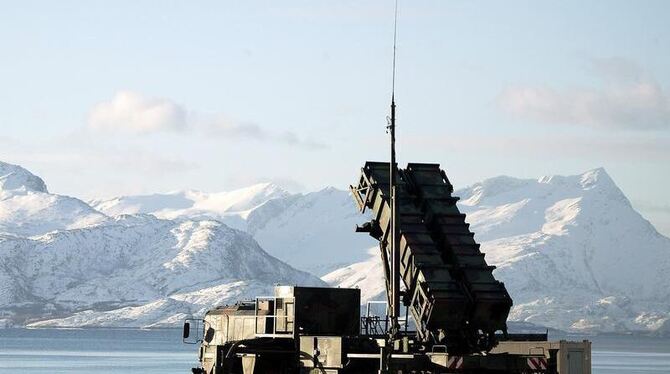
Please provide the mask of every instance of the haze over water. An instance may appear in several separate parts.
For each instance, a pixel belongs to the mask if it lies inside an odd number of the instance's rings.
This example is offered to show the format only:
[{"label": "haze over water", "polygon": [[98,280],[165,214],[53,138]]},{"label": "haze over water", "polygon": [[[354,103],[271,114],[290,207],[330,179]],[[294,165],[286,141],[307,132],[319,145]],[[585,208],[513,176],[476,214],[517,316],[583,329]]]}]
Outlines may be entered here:
[{"label": "haze over water", "polygon": [[[25,374],[38,373],[87,373],[94,372],[115,374],[140,372],[145,373],[178,374],[189,373],[191,367],[195,366],[197,346],[181,344],[180,330],[134,330],[100,329],[64,330],[56,329],[0,329],[0,374],[21,372]],[[615,374],[626,373],[631,374],[670,373],[670,338],[633,337],[629,336],[602,336],[589,338],[593,343],[593,374]],[[571,337],[572,340],[580,340],[584,337]]]}]

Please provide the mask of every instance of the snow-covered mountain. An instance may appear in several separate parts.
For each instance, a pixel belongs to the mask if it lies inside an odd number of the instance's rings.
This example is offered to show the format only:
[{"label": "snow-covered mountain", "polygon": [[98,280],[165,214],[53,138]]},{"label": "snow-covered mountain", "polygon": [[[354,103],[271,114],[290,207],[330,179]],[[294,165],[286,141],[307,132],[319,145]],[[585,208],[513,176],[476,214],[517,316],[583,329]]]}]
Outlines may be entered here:
[{"label": "snow-covered mountain", "polygon": [[366,220],[358,212],[348,192],[332,188],[304,194],[291,194],[271,183],[263,183],[229,192],[209,193],[194,191],[188,191],[138,196],[128,196],[90,202],[93,207],[108,215],[147,213],[164,219],[206,217],[223,222],[227,225],[250,233],[266,251],[299,269],[320,275],[337,268],[366,258],[365,249],[375,242],[366,236],[353,234],[355,225]]},{"label": "snow-covered mountain", "polygon": [[[468,221],[489,263],[498,266],[495,276],[505,283],[515,302],[510,316],[511,320],[528,322],[561,329],[584,332],[595,331],[670,331],[670,240],[657,232],[652,225],[635,211],[628,200],[603,169],[598,169],[574,176],[554,176],[532,180],[503,177],[492,178],[455,192],[462,199],[458,206],[468,215]],[[377,267],[379,255],[375,252],[368,260],[333,272],[322,278],[330,283],[345,286],[358,285],[372,290],[362,292],[370,298],[379,298],[378,290],[383,292],[382,274]]]},{"label": "snow-covered mountain", "polygon": [[[306,194],[291,194],[272,184],[260,184],[230,192],[208,193],[193,191],[116,198],[88,203],[72,198],[49,193],[42,179],[17,166],[0,163],[0,325],[29,323],[33,326],[160,326],[176,324],[188,313],[200,313],[211,306],[269,292],[273,283],[322,285],[321,280],[294,267],[319,275],[329,284],[361,288],[364,299],[385,299],[381,267],[375,241],[366,235],[353,233],[353,226],[367,219],[358,213],[348,192],[330,188]],[[536,180],[496,177],[455,192],[489,263],[497,266],[496,277],[505,282],[515,302],[510,319],[574,331],[647,331],[670,332],[670,241],[639,215],[603,168],[577,175],[545,177]]]},{"label": "snow-covered mountain", "polygon": [[252,186],[227,192],[210,193],[192,190],[171,192],[171,193],[130,196],[125,196],[104,200],[94,200],[90,202],[91,206],[101,212],[111,216],[142,213],[151,214],[157,217],[169,219],[180,217],[210,217],[226,223],[230,226],[242,229],[246,228],[246,217],[253,211],[272,199],[288,197],[290,194],[273,183],[261,183]]},{"label": "snow-covered mountain", "polygon": [[56,230],[73,229],[91,226],[106,222],[108,217],[92,208],[82,201],[72,197],[50,194],[43,180],[19,166],[0,162],[0,236],[7,235],[27,236],[40,235]]},{"label": "snow-covered mountain", "polygon": [[361,288],[361,298],[363,302],[374,300],[382,301],[386,301],[386,293],[384,276],[381,258],[380,257],[379,247],[373,247],[368,250],[368,258],[363,261],[357,262],[333,271],[323,276],[321,279],[331,285],[344,288]]},{"label": "snow-covered mountain", "polygon": [[322,281],[310,274],[297,270],[265,252],[249,234],[229,227],[219,221],[202,217],[194,218],[161,219],[147,214],[122,215],[111,218],[95,210],[80,200],[49,194],[43,181],[18,166],[2,164],[0,209],[3,232],[0,236],[0,325],[61,326],[163,326],[178,323],[187,315],[201,313],[212,306],[258,295],[270,294],[273,284],[324,285]]},{"label": "snow-covered mountain", "polygon": [[331,188],[327,188],[320,191],[277,199],[267,203],[249,214],[247,231],[251,233],[261,246],[271,254],[302,270],[321,275],[335,269],[367,258],[366,249],[376,242],[369,236],[355,233],[355,226],[366,220],[358,211],[349,192]]},{"label": "snow-covered mountain", "polygon": [[[55,305],[54,317],[62,316],[66,319],[37,322],[33,326],[70,325],[162,325],[181,320],[188,313],[200,313],[204,310],[218,304],[270,293],[273,284],[322,284],[313,276],[296,270],[266,253],[248,234],[211,220],[161,220],[151,216],[120,216],[115,223],[95,228],[65,231],[30,240],[11,240],[0,243],[0,248],[11,248],[10,255],[3,258],[3,267],[8,270],[5,285],[10,287],[9,297],[0,297],[0,305],[18,305],[27,317],[30,307],[38,307],[37,314],[43,319],[51,307]],[[131,315],[123,316],[122,312],[129,308],[142,312],[139,322]]]}]

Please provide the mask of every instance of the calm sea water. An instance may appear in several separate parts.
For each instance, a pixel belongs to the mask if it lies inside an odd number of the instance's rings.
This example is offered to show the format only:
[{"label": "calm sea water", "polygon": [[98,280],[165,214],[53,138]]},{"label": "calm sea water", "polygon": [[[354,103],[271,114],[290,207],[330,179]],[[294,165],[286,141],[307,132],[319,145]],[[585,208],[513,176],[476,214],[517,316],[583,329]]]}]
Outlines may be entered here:
[{"label": "calm sea water", "polygon": [[[190,368],[195,365],[196,346],[181,344],[181,330],[126,330],[104,329],[65,330],[47,329],[0,329],[0,373],[44,374],[75,373],[146,373],[179,374],[190,373]],[[670,339],[618,336],[590,337],[593,343],[593,374],[653,374],[670,373]],[[571,337],[575,340],[580,340],[584,337]]]},{"label": "calm sea water", "polygon": [[75,330],[53,329],[0,329],[0,373],[47,373],[51,374],[70,373],[159,373],[163,374],[174,373],[190,373],[190,368],[196,365],[196,346],[181,344],[181,330],[174,329],[166,330],[144,330],[88,329]]}]

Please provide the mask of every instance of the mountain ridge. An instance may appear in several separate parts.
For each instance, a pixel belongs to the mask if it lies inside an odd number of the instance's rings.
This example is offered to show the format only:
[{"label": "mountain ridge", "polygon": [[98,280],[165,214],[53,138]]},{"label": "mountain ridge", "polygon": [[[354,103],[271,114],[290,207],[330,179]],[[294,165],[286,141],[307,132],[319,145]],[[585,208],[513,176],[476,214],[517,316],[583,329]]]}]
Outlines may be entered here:
[{"label": "mountain ridge", "polygon": [[0,161],[0,192],[15,191],[22,191],[20,192],[31,191],[49,193],[46,184],[42,179],[23,168],[17,165],[7,163]]},{"label": "mountain ridge", "polygon": [[0,234],[22,237],[37,236],[53,231],[79,228],[102,224],[108,221],[109,217],[97,211],[81,200],[72,197],[49,193],[45,181],[20,166],[0,162]]},{"label": "mountain ridge", "polygon": [[[181,217],[209,217],[223,222],[227,225],[250,233],[268,253],[284,260],[299,269],[320,275],[352,261],[365,259],[365,254],[361,250],[368,247],[371,242],[363,236],[354,234],[354,227],[366,218],[358,213],[348,191],[343,191],[330,186],[314,192],[290,194],[276,185],[268,182],[228,192],[218,192],[210,193],[190,190],[192,195],[203,196],[206,203],[201,203],[196,209],[197,199],[192,199],[193,203],[186,209],[169,206],[170,199],[163,200],[166,204],[153,204],[149,210],[145,204],[139,211],[133,204],[135,197],[129,196],[101,201],[94,201],[93,205],[106,214],[112,215],[118,212],[141,212],[151,214],[159,218],[174,219]],[[211,200],[217,200],[223,207],[240,207],[243,209],[221,209],[208,204]],[[146,196],[164,196],[164,194],[155,194]],[[239,201],[240,197],[245,201],[241,205]],[[210,196],[218,196],[218,199],[211,199]]]},{"label": "mountain ridge", "polygon": [[[385,299],[380,259],[374,238],[352,232],[355,225],[370,218],[358,212],[348,192],[332,188],[308,193],[292,194],[269,184],[259,184],[231,192],[207,193],[192,190],[91,201],[101,212],[79,200],[49,193],[27,174],[19,172],[0,208],[0,325],[25,324],[35,327],[125,326],[144,327],[172,326],[185,316],[198,315],[215,305],[270,292],[273,281],[322,285],[322,281],[300,269],[322,276],[323,281],[335,286],[361,287],[364,299]],[[505,176],[493,177],[458,190],[453,194],[461,197],[460,205],[489,263],[498,266],[495,276],[506,284],[515,302],[510,318],[513,322],[546,326],[574,332],[670,332],[669,298],[670,280],[670,242],[636,211],[603,167],[575,175],[521,179]],[[40,212],[28,224],[1,219],[8,206],[16,211],[18,205],[25,212]],[[100,220],[76,225],[80,207],[85,217],[91,208]],[[74,249],[85,248],[91,263],[79,264]],[[33,206],[16,204],[15,196],[34,196]],[[49,222],[60,210],[66,211],[69,222]],[[58,253],[60,257],[30,257],[41,252]],[[68,271],[59,273],[43,264],[55,264]],[[228,249],[250,254],[248,258],[238,258]],[[130,248],[144,248],[144,256],[131,252]],[[34,184],[25,188],[15,181]],[[57,200],[55,207],[46,203]]]},{"label": "mountain ridge", "polygon": [[[123,214],[110,217],[94,209],[81,200],[49,193],[44,182],[38,177],[17,165],[2,164],[0,175],[4,184],[0,200],[0,326],[64,327],[99,326],[122,327],[172,326],[188,314],[200,315],[213,306],[263,294],[270,294],[275,283],[319,286],[324,284],[319,278],[293,268],[264,251],[250,235],[209,217],[189,217],[185,215],[172,219],[164,219],[148,214]],[[247,202],[253,208],[264,202],[242,197],[242,203]],[[262,198],[264,192],[276,193],[276,188],[258,187]],[[229,206],[237,210],[244,206]]]}]

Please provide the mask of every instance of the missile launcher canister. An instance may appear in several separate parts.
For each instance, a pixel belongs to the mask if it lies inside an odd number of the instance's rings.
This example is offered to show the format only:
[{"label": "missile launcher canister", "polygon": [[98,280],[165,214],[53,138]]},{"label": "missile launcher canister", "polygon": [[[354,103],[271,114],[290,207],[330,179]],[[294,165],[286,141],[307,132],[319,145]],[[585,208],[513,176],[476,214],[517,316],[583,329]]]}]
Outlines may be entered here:
[{"label": "missile launcher canister", "polygon": [[[512,300],[502,283],[495,279],[492,272],[495,267],[488,265],[465,220],[465,214],[460,213],[456,204],[459,198],[452,196],[453,188],[444,171],[436,164],[409,163],[406,169],[401,169],[397,171],[396,192],[398,208],[397,223],[399,229],[400,271],[405,290],[403,299],[416,323],[418,337],[423,340],[446,344],[452,352],[473,352],[491,349],[495,344],[495,331],[507,333],[506,320],[512,305]],[[387,277],[391,267],[390,230],[389,164],[381,162],[366,162],[357,185],[350,188],[360,211],[371,210],[373,220],[357,230],[365,231],[378,240]]]}]

